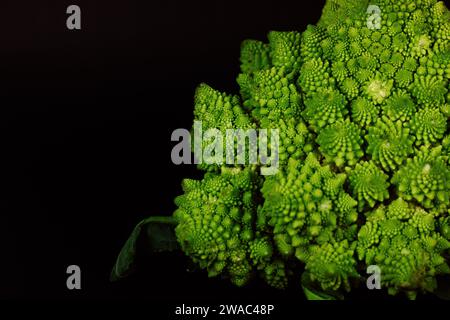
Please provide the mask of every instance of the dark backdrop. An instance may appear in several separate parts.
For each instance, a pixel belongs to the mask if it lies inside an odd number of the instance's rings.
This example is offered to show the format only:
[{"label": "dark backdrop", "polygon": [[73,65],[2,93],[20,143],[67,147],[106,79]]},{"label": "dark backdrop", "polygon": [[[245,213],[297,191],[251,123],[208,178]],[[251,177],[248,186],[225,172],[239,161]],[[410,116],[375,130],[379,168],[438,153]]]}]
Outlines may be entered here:
[{"label": "dark backdrop", "polygon": [[[200,176],[194,166],[174,166],[170,160],[171,132],[177,128],[191,128],[194,89],[201,82],[206,82],[217,89],[236,93],[238,89],[235,79],[239,71],[239,49],[241,41],[248,38],[264,40],[269,30],[304,30],[307,24],[318,20],[324,1],[242,1],[233,3],[229,1],[136,0],[118,1],[19,1],[1,1],[0,8],[0,119],[3,168],[0,180],[3,186],[0,219],[0,293],[1,297],[50,298],[90,298],[139,297],[172,302],[199,299],[223,302],[227,298],[252,297],[269,302],[290,297],[294,300],[303,296],[297,287],[286,292],[277,292],[256,281],[244,289],[236,289],[227,282],[208,278],[205,273],[186,273],[187,264],[182,255],[165,255],[145,261],[145,267],[128,279],[116,284],[109,283],[109,274],[118,252],[137,222],[150,215],[170,215],[174,209],[173,198],[181,192],[180,185],[182,178]],[[65,28],[66,9],[69,4],[78,4],[82,11],[82,31],[70,31]],[[66,267],[72,264],[80,265],[82,272],[82,291],[66,290]]]}]

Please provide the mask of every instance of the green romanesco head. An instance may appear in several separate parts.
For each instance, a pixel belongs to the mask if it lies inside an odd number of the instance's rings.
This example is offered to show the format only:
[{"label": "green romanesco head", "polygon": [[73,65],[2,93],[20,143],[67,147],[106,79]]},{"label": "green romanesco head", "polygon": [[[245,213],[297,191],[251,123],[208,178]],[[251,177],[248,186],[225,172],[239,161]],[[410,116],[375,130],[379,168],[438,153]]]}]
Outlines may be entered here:
[{"label": "green romanesco head", "polygon": [[411,299],[418,294],[436,290],[438,275],[449,274],[450,208],[450,13],[443,3],[431,0],[328,0],[318,23],[297,32],[269,32],[268,43],[257,40],[244,40],[241,50],[241,73],[237,78],[241,95],[222,93],[202,83],[196,92],[194,116],[196,121],[202,121],[205,128],[225,133],[227,129],[279,129],[279,170],[275,175],[260,176],[261,159],[252,164],[200,164],[206,172],[202,181],[183,180],[184,194],[176,198],[177,237],[184,252],[211,276],[224,275],[237,285],[243,285],[254,275],[258,275],[270,285],[281,289],[300,277],[328,292],[350,291],[355,286],[364,287],[368,266],[377,265],[381,272],[381,288],[390,294],[404,293]]}]

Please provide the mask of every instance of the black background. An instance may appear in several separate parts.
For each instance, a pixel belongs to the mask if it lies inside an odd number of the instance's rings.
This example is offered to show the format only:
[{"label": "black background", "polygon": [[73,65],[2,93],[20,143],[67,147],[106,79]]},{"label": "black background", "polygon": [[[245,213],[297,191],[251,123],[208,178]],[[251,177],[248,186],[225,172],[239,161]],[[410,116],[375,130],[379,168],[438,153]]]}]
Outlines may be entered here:
[{"label": "black background", "polygon": [[[0,180],[3,186],[0,219],[0,297],[36,299],[150,298],[154,301],[183,302],[196,299],[219,302],[229,298],[253,298],[268,302],[285,299],[299,300],[303,297],[298,285],[284,292],[275,291],[258,282],[242,289],[236,289],[226,281],[208,278],[204,272],[186,273],[187,264],[182,255],[162,255],[145,262],[144,267],[129,279],[116,283],[109,283],[109,274],[119,250],[138,221],[150,215],[170,215],[174,209],[173,198],[181,192],[180,183],[183,177],[200,177],[194,166],[177,166],[171,163],[170,152],[174,144],[169,138],[175,128],[190,128],[192,122],[193,94],[196,86],[203,81],[220,90],[237,93],[238,89],[235,79],[239,71],[239,50],[241,41],[248,38],[264,40],[269,30],[304,30],[307,24],[318,21],[324,1],[305,2],[288,0],[231,2],[227,1],[138,0],[118,1],[2,1],[0,7],[0,119],[3,168]],[[66,267],[72,264],[80,265],[82,272],[82,291],[69,291],[66,287]],[[71,31],[66,28],[66,7],[71,4],[80,5],[82,12],[82,31]]]}]

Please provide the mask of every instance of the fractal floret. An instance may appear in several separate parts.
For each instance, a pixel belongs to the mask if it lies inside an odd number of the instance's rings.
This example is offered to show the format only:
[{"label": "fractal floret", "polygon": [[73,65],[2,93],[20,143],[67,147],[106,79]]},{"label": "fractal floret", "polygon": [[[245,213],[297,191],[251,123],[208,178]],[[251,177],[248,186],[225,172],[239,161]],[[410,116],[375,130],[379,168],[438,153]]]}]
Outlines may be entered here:
[{"label": "fractal floret", "polygon": [[[241,73],[237,77],[240,93],[223,93],[202,83],[195,94],[194,119],[203,123],[204,129],[214,128],[225,136],[227,129],[278,129],[277,170],[265,176],[259,171],[266,163],[260,153],[256,163],[199,164],[205,176],[199,180],[183,180],[184,194],[176,198],[175,235],[181,250],[212,277],[221,275],[240,287],[259,277],[278,289],[301,284],[307,292],[322,292],[328,296],[341,297],[355,290],[367,290],[368,266],[378,266],[381,291],[414,299],[449,285],[450,259],[450,12],[443,2],[432,0],[327,0],[320,20],[303,31],[269,32],[268,43],[256,40],[243,41],[241,51]],[[243,147],[249,152],[252,143]],[[270,134],[264,142],[272,141]]]}]

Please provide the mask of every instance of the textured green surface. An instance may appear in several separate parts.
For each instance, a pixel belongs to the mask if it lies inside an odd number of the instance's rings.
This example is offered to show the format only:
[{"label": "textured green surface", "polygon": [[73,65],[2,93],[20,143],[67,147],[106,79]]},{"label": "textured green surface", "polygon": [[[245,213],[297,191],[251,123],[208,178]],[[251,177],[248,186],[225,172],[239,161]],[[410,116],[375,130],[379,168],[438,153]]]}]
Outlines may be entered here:
[{"label": "textured green surface", "polygon": [[[307,27],[304,32],[269,32],[268,43],[256,40],[243,41],[241,53],[241,73],[237,78],[241,95],[223,93],[204,84],[200,85],[195,95],[194,117],[207,128],[217,128],[223,135],[227,129],[280,129],[279,172],[272,176],[260,176],[260,164],[198,165],[207,172],[202,180],[183,180],[184,194],[176,198],[176,236],[182,250],[210,276],[224,276],[240,287],[257,275],[276,288],[284,288],[303,272],[302,284],[308,298],[319,299],[342,295],[356,286],[364,287],[367,267],[373,263],[381,267],[381,286],[386,294],[402,294],[411,299],[422,293],[437,292],[442,298],[448,289],[450,224],[449,112],[450,46],[450,13],[443,3],[432,0],[328,0],[318,23]],[[369,5],[376,5],[378,9],[367,12]],[[126,258],[122,270],[127,270]]]}]

